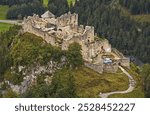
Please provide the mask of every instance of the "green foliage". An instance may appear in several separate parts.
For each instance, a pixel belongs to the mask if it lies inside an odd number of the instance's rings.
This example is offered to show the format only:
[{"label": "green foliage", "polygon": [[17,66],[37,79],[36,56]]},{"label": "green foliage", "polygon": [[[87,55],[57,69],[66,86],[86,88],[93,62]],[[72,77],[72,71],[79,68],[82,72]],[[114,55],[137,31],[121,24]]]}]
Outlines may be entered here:
[{"label": "green foliage", "polygon": [[[126,90],[128,87],[129,82],[127,76],[120,71],[116,72],[118,73],[111,74],[105,73],[101,74],[97,73],[94,71],[85,67],[81,67],[83,68],[73,69],[65,68],[57,71],[54,75],[52,81],[51,85],[47,85],[44,83],[37,84],[37,85],[33,87],[25,93],[22,97],[45,97],[62,98],[79,97],[88,98],[99,97],[99,93],[102,92],[108,92],[115,91]],[[137,95],[133,95],[133,92],[131,98],[132,97],[138,97]],[[139,93],[140,97],[142,93],[140,92]],[[120,96],[119,96],[117,97],[122,97]],[[137,92],[135,89],[136,92],[134,94]],[[140,91],[142,90],[137,90]]]},{"label": "green foliage", "polygon": [[71,64],[73,68],[79,67],[79,66],[83,65],[83,61],[81,51],[81,46],[77,43],[72,43],[74,44],[70,44],[68,50],[68,60],[70,64]]},{"label": "green foliage", "polygon": [[4,97],[3,96],[1,92],[0,93],[0,98]]},{"label": "green foliage", "polygon": [[41,2],[42,4],[42,0],[1,0],[0,3],[0,4],[4,5],[8,5],[11,6],[15,5],[28,4],[35,2]]},{"label": "green foliage", "polygon": [[67,0],[68,2],[69,7],[70,6],[74,5],[76,0]]},{"label": "green foliage", "polygon": [[150,98],[150,65],[149,64],[145,64],[142,68],[141,70],[141,74],[143,78],[144,82],[144,83],[145,97]]},{"label": "green foliage", "polygon": [[144,22],[149,22],[150,24],[150,15],[132,15],[132,18],[136,21],[141,23]]},{"label": "green foliage", "polygon": [[136,87],[132,92],[125,94],[118,94],[110,95],[109,98],[144,98],[144,94],[141,88],[140,87]]},{"label": "green foliage", "polygon": [[62,69],[62,70],[56,72],[53,78],[52,83],[53,88],[54,86],[53,90],[54,92],[53,97],[62,98],[71,98],[76,97],[75,88],[75,81],[74,76],[73,76],[71,71],[67,68],[66,69]]},{"label": "green foliage", "polygon": [[119,71],[116,73],[106,73],[100,74],[96,72],[95,71],[85,67],[81,67],[76,70],[74,70],[72,71],[75,78],[75,83],[76,93],[78,97],[87,98],[94,98],[99,97],[100,92],[107,93],[105,92],[119,91],[126,90],[128,88],[128,84],[129,84],[128,78],[125,74],[120,71]]},{"label": "green foliage", "polygon": [[60,62],[62,57],[67,55],[65,53],[65,52],[61,50],[61,49],[57,47],[53,47],[52,57],[52,61],[53,60],[57,62]]},{"label": "green foliage", "polygon": [[6,33],[1,33],[0,36],[0,81],[2,81],[4,77],[3,76],[4,72],[11,66],[12,62],[10,55],[9,56],[10,49],[12,42],[17,34],[18,34],[18,30],[20,29],[20,26],[12,26],[14,27],[10,27],[9,31],[4,32]]},{"label": "green foliage", "polygon": [[[42,3],[42,0],[6,0],[8,1],[4,0],[1,0],[0,3],[1,4],[3,5],[0,5],[0,19],[22,19],[24,17],[33,15],[35,12],[35,14],[39,14],[40,15],[44,13],[45,9]],[[1,6],[4,5],[6,6]],[[43,0],[45,1],[47,0]],[[9,9],[8,7],[9,5]],[[48,3],[48,0],[47,1]]]},{"label": "green foliage", "polygon": [[48,4],[48,1],[50,0],[43,0],[44,7],[45,5],[47,8]]},{"label": "green foliage", "polygon": [[133,71],[139,74],[140,72],[140,68],[134,64],[132,63],[131,62],[130,66]]},{"label": "green foliage", "polygon": [[10,88],[8,84],[4,82],[4,84],[2,84],[0,89],[3,90],[8,90],[6,89]]},{"label": "green foliage", "polygon": [[134,77],[132,78],[136,81],[136,85],[135,88],[132,92],[125,94],[117,94],[111,95],[108,97],[113,98],[119,98],[117,97],[124,98],[144,98],[144,93],[145,93],[143,89],[143,80],[140,74],[139,73],[139,68],[135,65],[132,63],[131,65],[131,69],[127,69],[126,67],[126,70]]},{"label": "green foliage", "polygon": [[69,98],[76,97],[74,83],[74,78],[70,71],[67,69],[64,69],[57,71],[54,76],[52,82],[51,86],[44,83],[36,84],[38,85],[34,86],[30,89],[24,94],[23,93],[22,97],[30,97],[43,98],[41,97],[46,98],[50,97],[55,98]]},{"label": "green foliage", "polygon": [[21,73],[13,73],[9,70],[7,70],[4,74],[4,79],[9,81],[15,85],[20,85],[23,80],[23,76],[24,77]]},{"label": "green foliage", "polygon": [[30,3],[32,4],[25,4],[12,6],[11,9],[10,7],[7,13],[7,19],[17,19],[22,18],[26,16],[32,16],[35,12],[35,14],[39,14],[40,15],[44,13],[45,9],[41,3],[36,1],[37,2]]},{"label": "green foliage", "polygon": [[127,8],[132,14],[150,14],[150,10],[149,5],[150,7],[150,1],[148,0],[127,0],[129,1],[125,0],[119,0],[119,2],[122,6]]},{"label": "green foliage", "polygon": [[57,16],[59,16],[67,12],[68,12],[69,8],[67,0],[49,0],[48,8],[51,12]]},{"label": "green foliage", "polygon": [[10,89],[8,89],[3,96],[3,98],[17,98],[18,96],[18,94],[14,92]]},{"label": "green foliage", "polygon": [[31,65],[35,63],[44,64],[46,63],[51,59],[52,55],[53,49],[51,45],[45,43],[42,38],[40,38],[32,34],[27,33],[25,34],[20,36],[15,39],[17,40],[15,40],[13,48],[11,50],[10,54],[12,58],[14,66],[21,65]]},{"label": "green foliage", "polygon": [[25,93],[20,97],[27,98],[47,98],[51,97],[52,89],[50,85],[43,84],[39,84],[39,85],[34,86],[31,88]]},{"label": "green foliage", "polygon": [[0,32],[8,31],[11,26],[13,26],[13,25],[5,23],[0,23]]},{"label": "green foliage", "polygon": [[44,84],[45,83],[44,79],[45,81],[45,75],[41,74],[42,75],[37,76],[37,84]]},{"label": "green foliage", "polygon": [[51,59],[55,61],[60,62],[61,58],[64,54],[64,52],[59,49],[61,48],[53,47],[49,44],[46,43],[43,39],[32,34],[26,33],[23,35],[18,36],[16,39],[15,39],[13,48],[11,50],[10,54],[12,58],[14,66],[21,65],[29,65],[38,64],[36,63],[43,65],[43,64],[47,64]]},{"label": "green foliage", "polygon": [[[0,5],[0,20],[2,20],[6,19],[6,15],[8,10],[8,6],[4,6]],[[0,27],[1,27],[1,26],[0,25]]]}]

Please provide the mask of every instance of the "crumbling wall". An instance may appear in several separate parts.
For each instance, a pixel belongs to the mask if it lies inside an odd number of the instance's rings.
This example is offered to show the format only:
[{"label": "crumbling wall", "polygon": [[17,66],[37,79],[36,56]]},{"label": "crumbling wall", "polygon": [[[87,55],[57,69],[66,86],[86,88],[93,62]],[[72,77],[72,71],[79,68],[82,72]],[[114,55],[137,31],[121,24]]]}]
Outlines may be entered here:
[{"label": "crumbling wall", "polygon": [[126,57],[120,52],[116,49],[114,47],[112,51],[119,57],[117,58],[120,58],[118,61],[121,66],[128,67],[129,69],[130,65],[130,59]]},{"label": "crumbling wall", "polygon": [[116,73],[118,69],[119,65],[117,63],[113,63],[111,64],[104,64],[103,67],[103,71],[109,73]]},{"label": "crumbling wall", "polygon": [[85,62],[84,65],[89,68],[99,73],[103,73],[103,64],[94,64],[87,62]]},{"label": "crumbling wall", "polygon": [[119,60],[119,61],[122,67],[123,66],[129,68],[130,68],[130,59],[128,58],[123,58]]},{"label": "crumbling wall", "polygon": [[86,36],[89,43],[94,42],[94,27],[90,26],[86,26],[85,28],[85,32],[84,33]]},{"label": "crumbling wall", "polygon": [[56,22],[57,26],[62,26],[60,27],[69,26],[70,24],[73,25],[78,25],[78,14],[74,14],[76,13],[72,14],[69,12],[70,13],[65,13],[67,14],[62,15],[59,17],[58,17]]}]

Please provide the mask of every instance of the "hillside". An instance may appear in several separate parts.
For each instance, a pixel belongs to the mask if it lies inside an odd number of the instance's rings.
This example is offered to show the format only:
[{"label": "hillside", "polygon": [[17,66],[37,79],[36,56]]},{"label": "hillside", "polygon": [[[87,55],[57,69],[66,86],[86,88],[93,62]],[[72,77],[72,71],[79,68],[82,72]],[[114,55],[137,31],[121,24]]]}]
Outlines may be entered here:
[{"label": "hillside", "polygon": [[[3,46],[1,50],[1,58],[5,57],[5,61],[2,59],[0,60],[1,66],[0,72],[1,76],[1,82],[5,81],[9,81],[11,85],[21,85],[23,82],[26,75],[31,76],[37,76],[37,81],[35,81],[33,86],[32,86],[25,92],[21,95],[17,96],[26,97],[81,97],[98,97],[100,92],[108,92],[113,91],[124,90],[128,88],[129,81],[125,74],[123,74],[119,69],[117,73],[106,73],[100,74],[94,71],[83,66],[83,65],[77,69],[73,68],[68,69],[69,65],[75,63],[70,61],[67,64],[66,62],[62,65],[61,58],[65,56],[69,61],[70,52],[72,55],[73,49],[66,52],[59,50],[59,48],[54,47],[48,44],[39,37],[32,34],[27,33],[22,35],[17,36],[17,32],[20,27],[16,27],[11,28],[8,32],[2,34],[1,37],[8,35],[7,40],[1,38],[1,45]],[[2,96],[7,97],[13,97],[16,94],[10,90],[9,87],[10,84],[2,84],[2,90],[6,90],[6,93]],[[61,88],[54,89],[58,91],[57,95],[54,91],[52,94],[50,92],[54,90],[53,87],[56,85]],[[48,68],[51,66],[50,62],[54,64],[54,69],[49,70]],[[73,88],[75,92],[69,92],[69,89],[65,88]],[[41,68],[43,72],[41,73],[35,70]],[[45,82],[45,78],[49,79],[47,85]],[[72,83],[69,86],[70,78]],[[48,86],[51,90],[45,89]],[[10,92],[14,94],[14,95],[9,95]],[[44,89],[39,89],[39,87],[44,88]],[[42,90],[47,90],[43,93]],[[51,78],[51,76],[52,75],[55,77]],[[11,47],[10,44],[14,44]],[[63,68],[58,70],[57,68]],[[63,93],[65,95],[59,95]],[[78,58],[72,59],[74,60]],[[51,71],[50,73],[47,71]],[[46,96],[44,96],[46,92]]]}]

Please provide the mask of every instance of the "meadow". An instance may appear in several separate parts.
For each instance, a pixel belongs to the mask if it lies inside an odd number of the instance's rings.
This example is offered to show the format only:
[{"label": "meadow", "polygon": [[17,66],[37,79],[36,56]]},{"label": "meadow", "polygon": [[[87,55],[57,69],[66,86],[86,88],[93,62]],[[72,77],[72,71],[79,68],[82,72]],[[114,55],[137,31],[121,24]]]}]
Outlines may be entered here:
[{"label": "meadow", "polygon": [[0,23],[0,32],[1,32],[9,30],[10,27],[13,26],[13,25],[5,23]]}]

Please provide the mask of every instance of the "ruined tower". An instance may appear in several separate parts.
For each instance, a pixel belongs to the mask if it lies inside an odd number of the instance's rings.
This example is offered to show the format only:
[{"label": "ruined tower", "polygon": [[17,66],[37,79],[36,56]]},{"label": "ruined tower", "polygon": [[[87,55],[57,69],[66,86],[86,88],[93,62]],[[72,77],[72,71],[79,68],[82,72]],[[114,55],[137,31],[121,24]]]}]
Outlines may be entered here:
[{"label": "ruined tower", "polygon": [[90,26],[86,26],[85,29],[87,40],[89,43],[94,42],[94,27]]},{"label": "ruined tower", "polygon": [[71,14],[70,11],[67,15],[67,13],[57,18],[57,26],[61,26],[62,27],[72,25],[73,26],[78,25],[78,14],[73,13],[75,14]]}]

